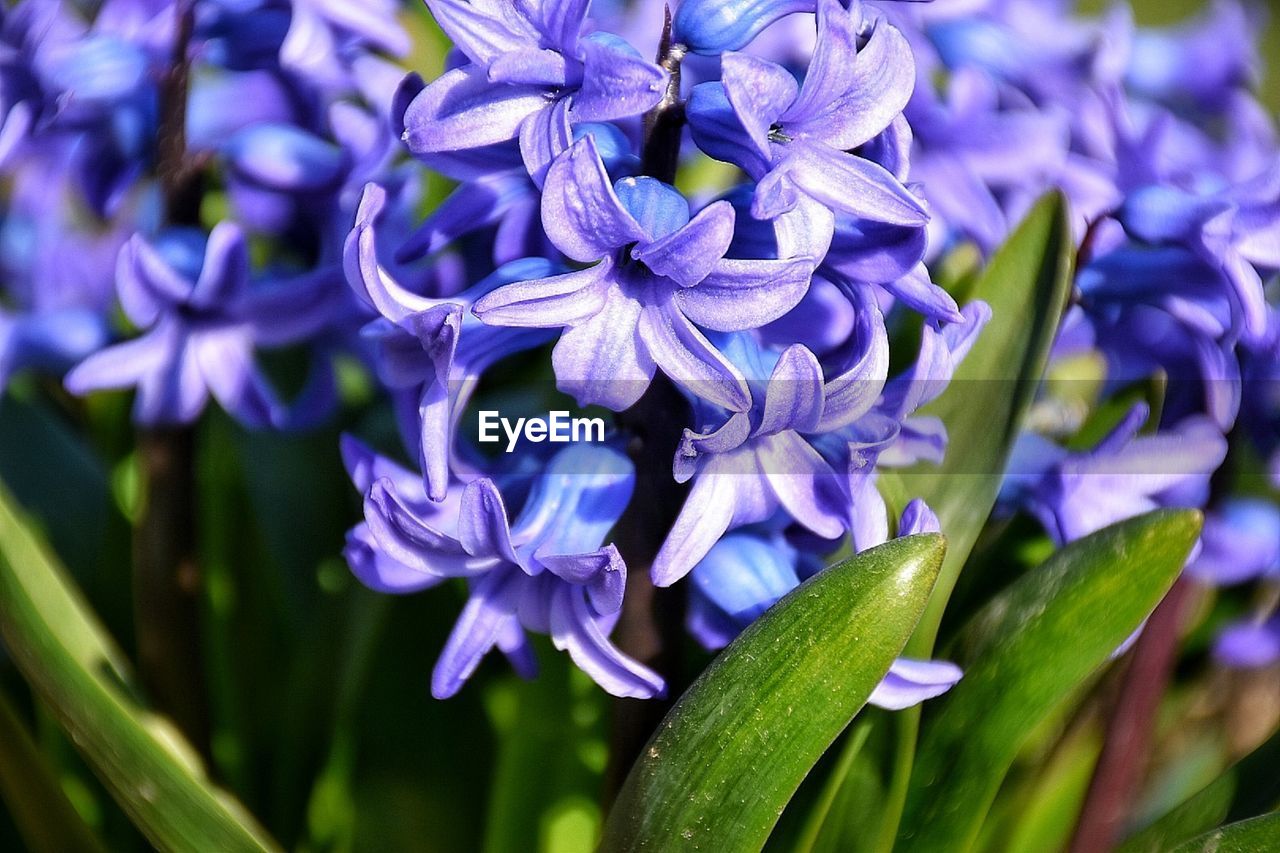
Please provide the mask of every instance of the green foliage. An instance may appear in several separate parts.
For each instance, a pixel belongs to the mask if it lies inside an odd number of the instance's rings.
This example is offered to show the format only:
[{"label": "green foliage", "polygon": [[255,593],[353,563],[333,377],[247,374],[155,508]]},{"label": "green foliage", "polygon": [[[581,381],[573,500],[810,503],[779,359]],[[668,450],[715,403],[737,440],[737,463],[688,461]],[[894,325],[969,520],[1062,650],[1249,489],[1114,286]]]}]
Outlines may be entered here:
[{"label": "green foliage", "polygon": [[136,824],[158,848],[236,851],[272,850],[274,843],[238,803],[210,783],[190,749],[166,722],[148,713],[131,686],[131,676],[124,659],[87,610],[79,596],[18,513],[7,493],[0,489],[0,633],[16,663]]},{"label": "green foliage", "polygon": [[1166,510],[1155,512],[1112,526],[1061,549],[1042,566],[1026,575],[981,611],[961,633],[954,652],[967,673],[961,683],[936,705],[925,726],[901,830],[903,846],[912,850],[967,850],[972,846],[1004,776],[1029,734],[1112,656],[1117,647],[1140,626],[1178,576],[1200,532],[1199,512]]},{"label": "green foliage", "polygon": [[790,593],[738,637],[680,699],[641,755],[626,782],[605,828],[604,850],[703,848],[746,850],[761,848],[786,804],[807,773],[862,706],[905,644],[935,583],[945,549],[943,537],[931,534],[897,539],[827,569]]}]

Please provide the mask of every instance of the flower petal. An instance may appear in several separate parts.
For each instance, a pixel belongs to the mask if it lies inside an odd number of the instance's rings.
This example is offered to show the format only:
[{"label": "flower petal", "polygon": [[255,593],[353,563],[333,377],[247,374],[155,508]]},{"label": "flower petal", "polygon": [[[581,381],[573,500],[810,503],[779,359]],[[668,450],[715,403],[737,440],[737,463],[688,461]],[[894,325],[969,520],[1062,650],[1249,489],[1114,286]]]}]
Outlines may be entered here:
[{"label": "flower petal", "polygon": [[550,241],[569,257],[582,262],[592,262],[610,255],[620,247],[646,238],[644,231],[622,204],[615,192],[601,159],[593,137],[588,134],[575,143],[549,167],[544,188],[542,206],[543,223]]},{"label": "flower petal", "polygon": [[797,305],[808,290],[815,264],[811,258],[794,258],[783,260],[743,260],[726,258],[718,261],[706,277],[695,286],[678,291],[673,298],[686,315],[701,326],[717,331],[735,331],[758,328],[781,317]]},{"label": "flower petal", "polygon": [[622,293],[618,287],[604,288],[605,302],[594,315],[564,331],[553,351],[553,362],[558,388],[573,395],[581,405],[598,404],[618,412],[627,409],[637,401],[648,387],[655,370],[655,364],[646,347],[640,345],[639,325],[641,312],[640,303]]},{"label": "flower petal", "polygon": [[470,149],[517,138],[522,123],[535,112],[549,107],[544,88],[536,86],[512,86],[490,83],[482,69],[476,66],[465,66],[445,73],[416,96],[405,111],[405,142],[412,153],[419,156]]},{"label": "flower petal", "polygon": [[550,328],[578,325],[587,321],[605,308],[612,282],[612,263],[606,260],[586,269],[554,276],[504,285],[486,295],[476,302],[472,312],[485,323],[496,326]]},{"label": "flower petal", "polygon": [[725,254],[733,237],[735,215],[733,206],[721,200],[706,207],[681,228],[649,244],[638,244],[631,252],[633,259],[643,262],[652,272],[675,281],[683,287],[690,287],[702,281]]},{"label": "flower petal", "polygon": [[738,369],[728,361],[684,315],[674,303],[670,301],[663,305],[646,305],[640,313],[638,333],[649,355],[670,379],[696,396],[732,411],[745,411],[750,408],[751,398],[744,379]]}]

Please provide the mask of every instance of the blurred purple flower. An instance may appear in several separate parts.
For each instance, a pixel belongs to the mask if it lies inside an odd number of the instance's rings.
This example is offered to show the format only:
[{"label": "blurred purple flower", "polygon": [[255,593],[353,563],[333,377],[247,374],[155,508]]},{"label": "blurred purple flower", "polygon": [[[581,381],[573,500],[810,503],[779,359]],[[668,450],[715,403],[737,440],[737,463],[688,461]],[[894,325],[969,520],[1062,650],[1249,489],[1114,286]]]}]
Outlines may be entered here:
[{"label": "blurred purple flower", "polygon": [[170,231],[153,245],[136,236],[121,251],[117,267],[118,295],[126,317],[145,334],[89,356],[66,376],[66,386],[75,395],[105,389],[136,388],[135,420],[148,425],[190,423],[202,412],[210,395],[241,422],[251,427],[286,426],[309,421],[324,402],[323,385],[313,386],[294,409],[284,406],[254,362],[254,349],[300,342],[329,324],[342,305],[340,283],[328,272],[251,286],[247,248],[239,228],[223,222],[205,237],[185,231]]}]

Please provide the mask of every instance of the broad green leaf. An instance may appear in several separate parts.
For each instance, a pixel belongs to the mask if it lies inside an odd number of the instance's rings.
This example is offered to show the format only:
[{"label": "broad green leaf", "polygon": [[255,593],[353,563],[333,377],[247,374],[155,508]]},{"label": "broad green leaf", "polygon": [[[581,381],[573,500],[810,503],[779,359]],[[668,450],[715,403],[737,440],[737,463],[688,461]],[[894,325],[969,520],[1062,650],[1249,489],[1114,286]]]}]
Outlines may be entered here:
[{"label": "broad green leaf", "polygon": [[628,776],[606,826],[603,850],[700,848],[731,851],[760,849],[802,779],[864,704],[906,642],[935,583],[946,541],[938,534],[900,538],[828,568],[786,596],[746,630],[707,669],[672,709]]},{"label": "broad green leaf", "polygon": [[1171,853],[1259,853],[1280,849],[1280,811],[1234,823],[1202,835],[1175,848]]},{"label": "broad green leaf", "polygon": [[230,851],[274,850],[274,844],[236,801],[210,784],[191,749],[165,720],[147,712],[129,686],[131,679],[123,659],[58,566],[18,514],[7,493],[0,488],[0,632],[15,663],[76,744],[126,812],[156,847],[164,850],[187,849]]},{"label": "broad green leaf", "polygon": [[27,730],[4,694],[0,693],[0,803],[6,804],[27,845],[38,853],[91,853],[104,849],[67,798],[59,784],[54,772],[36,746]]},{"label": "broad green leaf", "polygon": [[[955,374],[947,390],[923,412],[941,418],[947,429],[949,442],[944,462],[937,466],[927,465],[881,477],[880,483],[888,501],[899,509],[910,499],[922,496],[936,513],[948,540],[948,551],[935,592],[905,652],[912,657],[930,657],[952,589],[994,505],[1011,449],[1039,386],[1071,288],[1074,251],[1065,198],[1055,191],[1040,199],[966,292],[967,298],[984,300],[992,309],[991,319]],[[904,710],[895,722],[899,743],[886,806],[881,817],[880,850],[892,848],[911,770],[920,714],[919,708]]]},{"label": "broad green leaf", "polygon": [[955,655],[966,669],[964,679],[938,703],[925,729],[899,835],[905,850],[969,850],[1011,764],[1031,732],[1100,668],[1153,610],[1180,572],[1200,530],[1200,513],[1188,510],[1162,510],[1116,524],[1065,547],[1043,565],[1024,576],[980,612],[960,634]]}]

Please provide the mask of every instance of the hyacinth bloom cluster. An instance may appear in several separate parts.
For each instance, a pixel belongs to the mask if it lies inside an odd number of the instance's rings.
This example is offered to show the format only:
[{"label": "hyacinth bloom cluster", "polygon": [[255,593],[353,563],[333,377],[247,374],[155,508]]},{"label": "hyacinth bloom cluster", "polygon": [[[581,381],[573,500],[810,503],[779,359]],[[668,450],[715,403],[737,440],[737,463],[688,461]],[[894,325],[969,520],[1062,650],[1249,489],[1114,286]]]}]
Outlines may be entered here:
[{"label": "hyacinth bloom cluster", "polygon": [[[664,681],[607,640],[621,609],[625,573],[643,571],[660,587],[703,573],[714,578],[719,543],[775,544],[790,566],[766,583],[723,575],[722,617],[740,628],[849,540],[859,551],[887,540],[893,525],[875,486],[877,465],[940,459],[946,435],[915,410],[941,391],[990,314],[980,303],[961,311],[924,271],[927,204],[908,183],[910,132],[902,116],[916,72],[906,39],[880,13],[830,2],[809,10],[819,49],[799,74],[745,54],[725,53],[718,76],[693,85],[682,80],[680,32],[666,33],[664,55],[646,58],[583,2],[495,5],[452,0],[427,4],[461,54],[437,80],[405,77],[391,121],[415,159],[460,181],[448,200],[409,234],[397,230],[410,199],[379,183],[367,186],[344,253],[347,278],[375,319],[362,334],[377,346],[377,369],[397,400],[409,452],[421,465],[421,480],[367,448],[347,453],[353,480],[365,497],[365,521],[349,536],[348,559],[358,577],[379,590],[413,593],[447,578],[466,577],[472,594],[437,665],[434,692],[452,696],[486,651],[496,647],[523,673],[531,666],[526,633],[545,633],[605,690],[622,696],[659,696]],[[672,527],[654,532],[657,558],[637,567],[605,539],[610,529],[633,523],[631,462],[607,446],[525,450],[523,460],[485,459],[460,423],[483,380],[516,354],[547,353],[556,388],[581,407],[598,406],[618,414],[609,446],[626,447],[656,383],[677,389],[684,431],[661,436],[673,501],[690,488]],[[903,660],[875,698],[888,707],[904,707],[948,689],[961,675],[951,664]],[[713,199],[687,195],[652,163],[674,156],[686,164],[714,158],[740,167],[740,182]],[[890,377],[887,317],[898,321],[924,317],[919,361]],[[691,144],[656,152],[650,125],[671,110],[687,120]],[[694,612],[689,626],[704,645],[717,649],[733,634],[703,632],[706,613]],[[928,508],[914,505],[898,534],[931,529]]]},{"label": "hyacinth bloom cluster", "polygon": [[[410,48],[395,2],[318,0],[166,3],[107,0],[92,15],[75,4],[24,0],[0,13],[0,164],[7,181],[1,230],[0,388],[22,370],[61,376],[72,394],[132,389],[135,421],[146,428],[193,424],[213,401],[245,427],[289,431],[322,422],[338,405],[334,360],[355,360],[377,379],[394,412],[402,449],[348,439],[341,448],[365,516],[347,537],[346,560],[362,583],[391,594],[465,582],[469,597],[435,666],[433,694],[452,696],[495,647],[524,675],[536,669],[529,634],[544,634],[607,692],[635,698],[662,695],[664,679],[609,639],[624,607],[627,572],[689,595],[689,633],[714,650],[836,556],[939,525],[921,501],[893,519],[877,484],[882,470],[942,461],[947,431],[922,409],[940,395],[991,317],[986,304],[955,299],[930,273],[956,252],[992,255],[1042,192],[1059,187],[1070,199],[1078,258],[1074,298],[1054,344],[1054,366],[1100,363],[1098,409],[1156,376],[1165,382],[1159,406],[1128,407],[1087,450],[1069,443],[1080,423],[1057,423],[1021,435],[1003,489],[1003,508],[1030,514],[1058,546],[1159,506],[1204,507],[1210,523],[1187,575],[1207,585],[1275,584],[1274,505],[1216,494],[1209,481],[1225,462],[1229,433],[1280,460],[1280,403],[1269,390],[1280,354],[1280,315],[1268,306],[1265,284],[1280,270],[1280,142],[1251,92],[1255,57],[1213,45],[1251,43],[1249,12],[1227,1],[1181,30],[1139,30],[1122,9],[1088,20],[1061,2],[922,3],[821,0],[683,0],[672,10],[581,0],[428,0],[427,8],[454,48],[433,80],[399,64]],[[521,386],[515,365],[540,364],[544,400],[608,415],[607,441],[562,450],[527,444],[511,455],[485,454],[469,428],[487,385]],[[947,690],[961,674],[945,661],[899,660],[872,701],[903,708]],[[1263,605],[1221,636],[1219,658],[1253,666],[1280,657],[1276,614]],[[174,58],[188,70],[180,163],[165,160]],[[671,501],[669,525],[649,532],[648,554],[625,550],[639,503]],[[281,347],[305,354],[301,391],[280,388],[264,364]],[[643,444],[663,458],[661,494],[635,493],[645,474],[627,452]],[[446,198],[427,212],[428,183],[448,178]],[[175,168],[196,202],[173,190]]]},{"label": "hyacinth bloom cluster", "polygon": [[[59,374],[78,365],[67,381],[76,394],[107,388],[137,388],[135,416],[143,424],[170,425],[194,422],[211,397],[246,426],[290,428],[313,422],[331,410],[334,396],[327,358],[358,326],[350,321],[358,307],[344,283],[340,249],[363,181],[378,175],[392,176],[395,141],[386,125],[396,79],[392,58],[409,48],[394,3],[155,3],[109,0],[90,14],[72,3],[24,0],[1,13],[0,164],[11,184],[3,221],[5,295],[0,324],[0,383],[25,366]],[[302,346],[315,354],[313,376],[297,401],[286,402],[255,362],[259,349]],[[176,181],[201,190],[205,201],[166,198]],[[185,88],[173,86],[175,63],[187,73]],[[176,152],[165,147],[177,132],[182,145]]]}]

